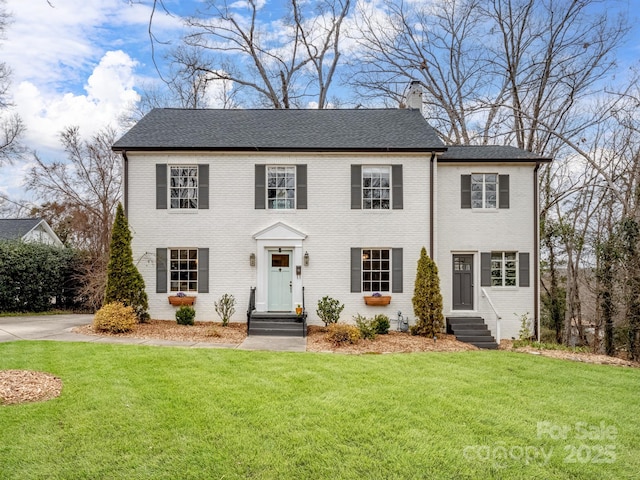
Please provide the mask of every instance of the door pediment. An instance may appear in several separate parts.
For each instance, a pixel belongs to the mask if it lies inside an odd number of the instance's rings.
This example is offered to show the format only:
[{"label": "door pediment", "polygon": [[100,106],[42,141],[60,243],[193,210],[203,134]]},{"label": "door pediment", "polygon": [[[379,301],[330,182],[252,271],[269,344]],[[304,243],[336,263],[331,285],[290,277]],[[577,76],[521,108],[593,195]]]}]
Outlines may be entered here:
[{"label": "door pediment", "polygon": [[253,235],[254,240],[290,240],[288,241],[296,240],[301,241],[305,239],[307,235],[281,222],[277,222],[271,226]]}]

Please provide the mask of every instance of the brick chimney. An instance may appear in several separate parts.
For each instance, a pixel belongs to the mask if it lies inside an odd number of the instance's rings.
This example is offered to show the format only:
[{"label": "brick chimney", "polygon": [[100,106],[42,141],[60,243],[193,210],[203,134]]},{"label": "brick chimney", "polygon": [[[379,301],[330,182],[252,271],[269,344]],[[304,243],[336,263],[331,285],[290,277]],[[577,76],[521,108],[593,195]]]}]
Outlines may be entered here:
[{"label": "brick chimney", "polygon": [[422,110],[422,89],[421,82],[417,80],[413,80],[408,87],[405,96],[405,100],[404,102],[407,108]]}]

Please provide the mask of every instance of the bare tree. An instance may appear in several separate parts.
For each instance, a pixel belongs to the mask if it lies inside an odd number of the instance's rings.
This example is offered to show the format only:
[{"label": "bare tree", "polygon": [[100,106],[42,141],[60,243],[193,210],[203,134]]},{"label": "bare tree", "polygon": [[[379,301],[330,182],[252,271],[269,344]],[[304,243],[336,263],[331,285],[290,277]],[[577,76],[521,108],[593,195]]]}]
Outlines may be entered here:
[{"label": "bare tree", "polygon": [[533,152],[550,154],[550,145],[558,129],[578,130],[576,123],[584,124],[581,101],[605,86],[599,83],[614,66],[613,52],[629,29],[623,16],[610,19],[606,10],[597,8],[598,0],[557,0],[546,2],[531,0],[451,0],[429,3],[406,3],[385,0],[383,12],[363,4],[358,16],[360,34],[355,37],[364,53],[354,66],[357,70],[352,79],[359,92],[373,96],[385,95],[400,101],[404,86],[412,79],[420,80],[426,91],[424,113],[446,142],[451,144],[492,143],[511,144]]},{"label": "bare tree", "polygon": [[82,249],[87,253],[85,268],[83,275],[84,292],[91,307],[99,307],[103,298],[111,230],[117,205],[121,195],[121,162],[119,156],[110,149],[116,138],[116,132],[110,128],[103,129],[88,140],[83,140],[77,127],[69,127],[60,134],[61,141],[67,155],[67,161],[57,161],[48,163],[35,154],[33,159],[35,165],[28,174],[27,188],[35,193],[37,197],[47,202],[38,212],[44,216],[54,217],[46,212],[63,214],[53,223],[69,245]]},{"label": "bare tree", "polygon": [[[205,92],[213,85],[225,82],[221,91],[227,93],[232,89],[242,92],[226,106],[237,106],[239,102],[276,108],[299,108],[314,102],[319,109],[327,107],[329,92],[340,62],[340,46],[343,22],[349,13],[351,0],[324,0],[312,3],[293,0],[287,1],[285,14],[280,18],[270,19],[258,1],[234,2],[208,0],[203,3],[203,8],[185,20],[186,32],[181,44],[169,53],[171,70],[164,80],[185,105],[195,108]],[[168,11],[162,0],[154,0],[154,15],[159,8]],[[149,27],[152,43],[158,47],[162,44],[151,31],[153,16]]]},{"label": "bare tree", "polygon": [[[24,149],[19,142],[20,138],[24,131],[24,125],[20,117],[15,113],[10,112],[11,102],[9,94],[9,90],[11,82],[11,70],[4,62],[0,62],[0,166],[6,163],[11,163],[14,158],[24,153]],[[0,0],[0,38],[2,38],[7,27],[10,23],[11,17],[5,8],[6,0]]]}]

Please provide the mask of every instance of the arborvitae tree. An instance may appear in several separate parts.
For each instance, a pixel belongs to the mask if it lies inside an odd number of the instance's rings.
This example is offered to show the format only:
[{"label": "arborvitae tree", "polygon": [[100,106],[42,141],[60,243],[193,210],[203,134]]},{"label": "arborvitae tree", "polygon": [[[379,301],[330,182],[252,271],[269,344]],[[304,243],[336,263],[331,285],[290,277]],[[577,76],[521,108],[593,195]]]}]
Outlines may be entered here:
[{"label": "arborvitae tree", "polygon": [[139,322],[144,322],[149,318],[148,309],[148,299],[143,278],[134,264],[131,246],[131,235],[122,205],[118,204],[112,232],[109,261],[107,271],[107,283],[104,303],[119,302],[134,309]]},{"label": "arborvitae tree", "polygon": [[423,246],[418,264],[414,290],[413,303],[414,313],[417,319],[416,325],[411,327],[411,334],[432,337],[441,331],[444,325],[443,304],[439,281],[438,270],[434,261],[428,256]]}]

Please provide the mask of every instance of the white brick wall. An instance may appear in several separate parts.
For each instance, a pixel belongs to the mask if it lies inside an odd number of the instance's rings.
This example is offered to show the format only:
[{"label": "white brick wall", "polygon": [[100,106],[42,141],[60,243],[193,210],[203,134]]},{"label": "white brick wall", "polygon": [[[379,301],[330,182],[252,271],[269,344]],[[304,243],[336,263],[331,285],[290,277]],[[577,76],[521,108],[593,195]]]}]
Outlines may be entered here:
[{"label": "white brick wall", "polygon": [[[237,300],[236,312],[231,321],[245,321],[250,287],[256,286],[257,268],[249,266],[249,255],[256,250],[255,234],[279,221],[307,235],[302,248],[310,254],[310,266],[301,268],[310,323],[320,323],[315,312],[317,301],[327,294],[346,304],[341,319],[348,322],[357,312],[367,316],[383,312],[393,319],[399,310],[413,318],[411,302],[416,265],[422,245],[428,249],[429,204],[428,155],[420,156],[370,154],[366,155],[330,154],[313,155],[225,154],[145,154],[129,152],[129,178],[128,217],[133,236],[133,255],[146,282],[152,319],[174,319],[175,309],[168,304],[167,294],[156,294],[155,264],[155,248],[172,247],[208,247],[210,255],[210,294],[199,294],[195,306],[198,320],[218,320],[213,304],[223,293],[233,294]],[[350,293],[350,247],[404,248],[404,293],[394,293],[391,304],[386,307],[369,307],[364,304],[362,293]],[[177,213],[155,209],[155,167],[157,163],[210,164],[210,209]],[[373,212],[350,209],[350,164],[403,164],[404,209]],[[254,209],[254,164],[307,164],[308,206],[306,210],[280,211]]]},{"label": "white brick wall", "polygon": [[[520,316],[527,313],[533,318],[535,302],[533,282],[534,256],[534,178],[532,165],[494,164],[488,166],[483,164],[438,164],[437,203],[438,207],[437,250],[436,258],[439,268],[445,315],[470,316],[482,316],[495,336],[496,330],[496,316],[480,289],[480,252],[505,251],[530,252],[530,287],[484,287],[501,317],[501,335],[503,339],[517,338],[520,327]],[[487,210],[461,209],[461,174],[490,173],[508,174],[510,178],[510,208]],[[453,312],[452,307],[452,257],[453,253],[470,253],[474,255],[474,310]]]}]

